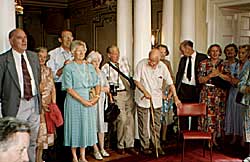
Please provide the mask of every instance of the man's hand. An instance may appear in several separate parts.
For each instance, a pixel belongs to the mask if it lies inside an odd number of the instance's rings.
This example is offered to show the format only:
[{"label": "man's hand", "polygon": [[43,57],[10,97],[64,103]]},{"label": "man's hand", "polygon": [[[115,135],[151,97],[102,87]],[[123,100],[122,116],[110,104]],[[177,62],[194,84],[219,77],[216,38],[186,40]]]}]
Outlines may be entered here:
[{"label": "man's hand", "polygon": [[146,91],[145,90],[144,95],[141,99],[141,101],[144,97],[145,98],[150,100],[152,98],[150,94]]},{"label": "man's hand", "polygon": [[177,108],[181,108],[182,106],[182,104],[178,97],[179,96],[174,96],[174,101]]}]

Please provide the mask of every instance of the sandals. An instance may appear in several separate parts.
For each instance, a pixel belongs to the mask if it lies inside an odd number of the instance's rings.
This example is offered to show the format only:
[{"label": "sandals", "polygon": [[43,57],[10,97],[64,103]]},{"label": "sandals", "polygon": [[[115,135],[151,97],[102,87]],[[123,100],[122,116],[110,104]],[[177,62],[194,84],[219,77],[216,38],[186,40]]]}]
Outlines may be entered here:
[{"label": "sandals", "polygon": [[97,151],[93,153],[94,156],[96,160],[103,160],[103,158],[99,151]]},{"label": "sandals", "polygon": [[103,150],[100,151],[101,155],[104,157],[109,157],[110,155],[107,151],[103,149]]}]

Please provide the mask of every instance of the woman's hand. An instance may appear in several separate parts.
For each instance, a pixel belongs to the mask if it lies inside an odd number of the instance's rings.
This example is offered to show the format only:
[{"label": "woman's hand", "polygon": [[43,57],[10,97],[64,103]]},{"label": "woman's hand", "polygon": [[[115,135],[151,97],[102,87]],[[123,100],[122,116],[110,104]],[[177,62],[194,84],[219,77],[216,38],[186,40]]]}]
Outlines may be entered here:
[{"label": "woman's hand", "polygon": [[208,76],[211,78],[219,76],[220,73],[218,69],[213,69],[212,71]]},{"label": "woman's hand", "polygon": [[249,94],[250,94],[250,86],[247,86],[245,90],[246,93]]},{"label": "woman's hand", "polygon": [[241,81],[239,79],[232,77],[231,79],[231,83],[235,85],[236,85]]},{"label": "woman's hand", "polygon": [[49,107],[48,109],[48,104],[44,103],[42,103],[42,107],[45,112],[50,112]]},{"label": "woman's hand", "polygon": [[108,88],[110,87],[104,86],[106,87],[101,87],[101,91],[107,93],[108,93],[110,89]]},{"label": "woman's hand", "polygon": [[93,106],[92,102],[87,100],[83,100],[85,101],[82,101],[82,104],[87,107],[89,107]]},{"label": "woman's hand", "polygon": [[91,99],[90,101],[92,104],[93,105],[94,105],[98,102],[99,98],[100,97],[96,95],[96,96]]}]

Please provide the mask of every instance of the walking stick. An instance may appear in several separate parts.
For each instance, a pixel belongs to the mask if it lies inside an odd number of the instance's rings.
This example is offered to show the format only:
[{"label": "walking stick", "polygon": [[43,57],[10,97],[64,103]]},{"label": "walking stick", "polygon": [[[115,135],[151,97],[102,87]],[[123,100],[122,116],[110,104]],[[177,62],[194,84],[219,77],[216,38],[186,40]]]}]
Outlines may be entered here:
[{"label": "walking stick", "polygon": [[156,134],[155,125],[154,114],[154,110],[153,106],[152,99],[150,99],[150,112],[152,113],[150,113],[152,117],[152,122],[153,132],[155,140],[156,157],[158,158],[158,150],[157,141]]}]

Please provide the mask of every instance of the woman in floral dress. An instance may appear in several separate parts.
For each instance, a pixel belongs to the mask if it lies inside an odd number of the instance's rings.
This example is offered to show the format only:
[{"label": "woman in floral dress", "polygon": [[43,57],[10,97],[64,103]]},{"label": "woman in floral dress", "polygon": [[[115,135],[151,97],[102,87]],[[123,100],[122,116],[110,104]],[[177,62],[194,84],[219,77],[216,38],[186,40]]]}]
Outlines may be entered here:
[{"label": "woman in floral dress", "polygon": [[41,103],[42,101],[42,110],[40,116],[40,125],[38,137],[37,142],[37,151],[36,162],[43,162],[42,158],[43,150],[44,149],[48,149],[48,146],[50,146],[54,144],[54,134],[48,134],[47,131],[46,121],[45,116],[45,112],[49,112],[48,105],[52,103],[56,103],[56,94],[54,82],[51,69],[47,67],[46,66],[46,62],[48,58],[47,49],[42,47],[41,47],[37,49],[38,54],[41,68],[41,74],[40,91],[42,98]]},{"label": "woman in floral dress", "polygon": [[[224,89],[220,87],[219,83],[218,78],[224,80],[230,80],[229,76],[230,72],[229,66],[223,62],[224,61],[218,57],[220,57],[222,52],[220,46],[216,44],[214,44],[209,47],[208,52],[209,58],[201,62],[199,66],[199,81],[202,85],[203,84],[200,95],[200,102],[205,103],[206,103],[207,107],[207,125],[202,125],[204,130],[205,129],[208,131],[212,132],[213,136],[213,143],[215,147],[219,145],[218,144],[216,140],[217,137],[220,137],[223,132],[224,122],[225,108],[225,104],[227,97],[227,91]],[[213,79],[216,78],[217,80]]]}]

